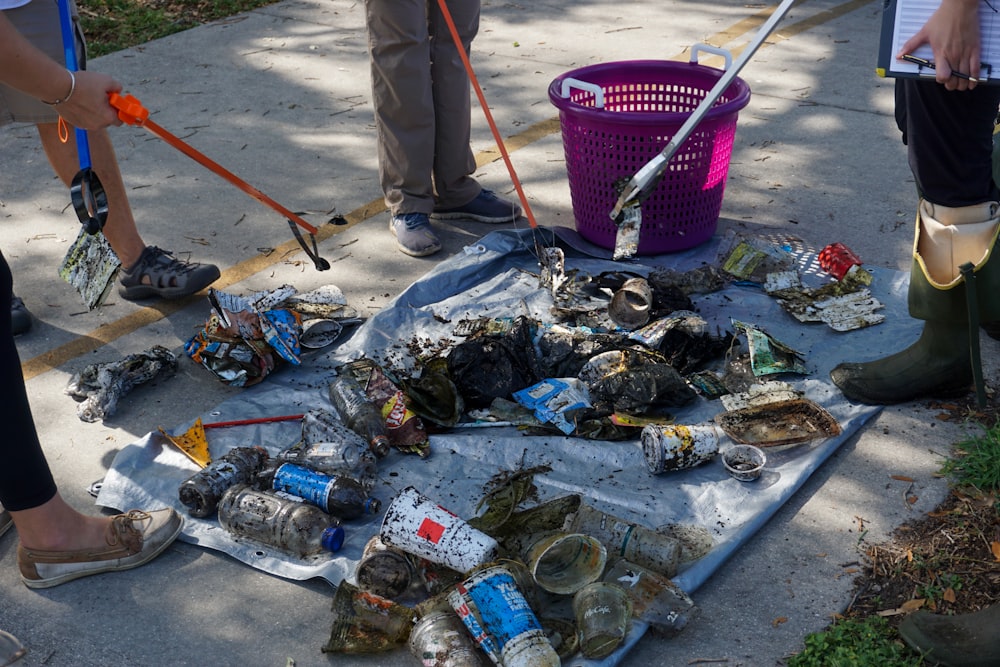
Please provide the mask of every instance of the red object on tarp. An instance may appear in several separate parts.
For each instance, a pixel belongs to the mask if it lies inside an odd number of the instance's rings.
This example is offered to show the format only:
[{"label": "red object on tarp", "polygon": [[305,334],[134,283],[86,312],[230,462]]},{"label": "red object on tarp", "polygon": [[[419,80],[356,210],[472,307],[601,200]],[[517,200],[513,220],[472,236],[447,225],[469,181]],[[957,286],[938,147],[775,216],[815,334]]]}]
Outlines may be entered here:
[{"label": "red object on tarp", "polygon": [[860,266],[862,263],[855,253],[842,243],[838,242],[827,245],[821,250],[818,256],[819,263],[821,268],[838,280],[842,280],[851,267],[856,265]]}]

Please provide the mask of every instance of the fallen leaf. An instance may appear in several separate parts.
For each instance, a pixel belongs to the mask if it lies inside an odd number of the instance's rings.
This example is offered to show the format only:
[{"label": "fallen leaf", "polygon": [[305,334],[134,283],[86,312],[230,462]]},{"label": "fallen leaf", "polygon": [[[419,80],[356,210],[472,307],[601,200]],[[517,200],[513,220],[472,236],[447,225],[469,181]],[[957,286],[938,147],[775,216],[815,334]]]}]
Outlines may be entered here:
[{"label": "fallen leaf", "polygon": [[915,481],[914,479],[906,476],[900,475],[891,475],[890,478],[898,481],[911,482],[911,483]]},{"label": "fallen leaf", "polygon": [[908,563],[912,563],[913,559],[913,553],[911,549],[907,549],[906,554],[906,558]]},{"label": "fallen leaf", "polygon": [[950,603],[954,603],[956,600],[956,595],[954,589],[949,587],[943,592],[942,596],[943,600]]},{"label": "fallen leaf", "polygon": [[918,501],[918,496],[914,495],[911,495],[907,496],[907,502],[910,504],[914,504]]},{"label": "fallen leaf", "polygon": [[911,599],[901,605],[901,609],[905,612],[915,611],[923,607],[926,602],[926,599]]},{"label": "fallen leaf", "polygon": [[782,624],[788,621],[788,617],[778,617],[772,621],[772,625],[773,627],[777,627]]},{"label": "fallen leaf", "polygon": [[991,543],[991,550],[996,560],[1000,562],[1000,542],[995,541]]},{"label": "fallen leaf", "polygon": [[844,571],[845,573],[850,574],[855,573],[859,571],[859,569],[855,567],[850,567],[852,568],[846,568]]}]

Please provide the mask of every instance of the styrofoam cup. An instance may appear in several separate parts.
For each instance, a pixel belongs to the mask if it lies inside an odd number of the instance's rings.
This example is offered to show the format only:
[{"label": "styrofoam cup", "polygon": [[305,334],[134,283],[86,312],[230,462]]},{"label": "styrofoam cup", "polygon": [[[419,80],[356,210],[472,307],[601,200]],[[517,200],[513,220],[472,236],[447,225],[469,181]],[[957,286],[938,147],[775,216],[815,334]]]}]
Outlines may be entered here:
[{"label": "styrofoam cup", "polygon": [[394,498],[386,511],[379,534],[382,541],[386,544],[463,573],[495,560],[499,553],[499,546],[496,540],[471,526],[465,521],[420,493],[413,487],[407,487]]}]

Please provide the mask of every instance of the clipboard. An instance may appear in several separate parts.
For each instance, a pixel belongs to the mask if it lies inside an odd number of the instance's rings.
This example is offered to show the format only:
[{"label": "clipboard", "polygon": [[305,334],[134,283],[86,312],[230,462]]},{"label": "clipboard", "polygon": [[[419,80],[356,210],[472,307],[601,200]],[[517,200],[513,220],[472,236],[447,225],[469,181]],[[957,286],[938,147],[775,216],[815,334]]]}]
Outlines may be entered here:
[{"label": "clipboard", "polygon": [[[929,45],[923,45],[910,54],[927,64],[897,60],[895,56],[909,39],[920,30],[940,5],[940,0],[883,0],[883,15],[876,72],[880,77],[934,78],[936,74],[933,64],[933,52]],[[985,2],[980,2],[978,7],[981,30],[981,58],[983,66],[978,77],[980,81],[995,85],[1000,82],[1000,2],[995,9]]]}]

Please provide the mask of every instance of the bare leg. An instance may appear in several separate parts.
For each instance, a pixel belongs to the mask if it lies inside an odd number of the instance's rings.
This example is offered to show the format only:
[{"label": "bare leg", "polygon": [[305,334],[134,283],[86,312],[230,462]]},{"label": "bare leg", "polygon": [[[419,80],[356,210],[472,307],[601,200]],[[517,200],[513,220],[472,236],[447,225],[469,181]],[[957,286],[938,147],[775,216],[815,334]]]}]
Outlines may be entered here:
[{"label": "bare leg", "polygon": [[[100,180],[108,199],[108,217],[103,233],[125,268],[134,266],[146,245],[138,232],[111,140],[106,130],[88,131],[92,168]],[[57,123],[45,123],[37,126],[42,145],[55,172],[68,188],[79,170],[79,159],[77,155],[74,129],[70,127],[70,138],[65,144],[59,139]]]},{"label": "bare leg", "polygon": [[42,505],[22,511],[9,511],[21,542],[26,548],[56,551],[69,551],[93,547],[98,548],[106,546],[108,528],[111,522],[111,517],[97,517],[85,515],[72,508],[58,494]]}]

